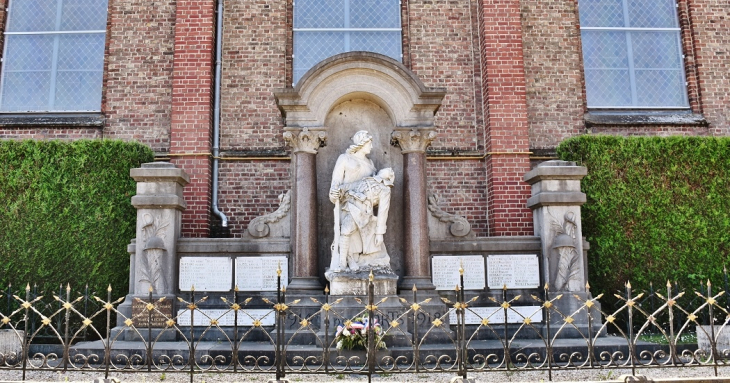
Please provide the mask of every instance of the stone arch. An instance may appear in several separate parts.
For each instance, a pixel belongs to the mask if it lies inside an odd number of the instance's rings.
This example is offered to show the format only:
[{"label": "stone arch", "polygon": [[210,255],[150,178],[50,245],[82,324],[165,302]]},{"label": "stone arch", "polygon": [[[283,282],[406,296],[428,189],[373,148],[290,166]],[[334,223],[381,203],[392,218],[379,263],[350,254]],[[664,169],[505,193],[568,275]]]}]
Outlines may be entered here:
[{"label": "stone arch", "polygon": [[348,52],[331,57],[321,62],[309,70],[294,88],[288,88],[275,92],[276,101],[285,119],[286,128],[323,128],[326,116],[332,108],[348,98],[366,99],[377,104],[387,112],[397,128],[433,127],[434,115],[440,106],[445,93],[445,88],[427,88],[412,71],[406,68],[403,64],[383,55],[367,52]]},{"label": "stone arch", "polygon": [[[308,71],[294,88],[287,88],[275,92],[276,101],[283,116],[287,134],[298,134],[305,131],[315,132],[325,139],[326,145],[316,150],[316,172],[312,175],[300,168],[298,154],[292,162],[293,181],[306,176],[317,190],[310,206],[293,206],[294,209],[308,209],[301,216],[316,215],[316,256],[320,280],[330,262],[330,246],[333,236],[333,206],[327,197],[333,168],[337,157],[349,146],[352,135],[358,130],[367,129],[374,137],[374,148],[370,156],[377,168],[393,167],[397,176],[392,196],[395,201],[403,201],[403,155],[398,148],[391,146],[392,133],[398,129],[432,129],[436,112],[440,106],[445,93],[444,88],[428,88],[408,69],[400,63],[386,56],[365,52],[349,52],[326,59]],[[391,204],[385,241],[390,255],[392,268],[398,275],[403,275],[403,203],[396,202]],[[312,237],[310,232],[293,235],[294,239]],[[303,229],[294,224],[292,230]],[[297,180],[293,185],[295,193]]]}]

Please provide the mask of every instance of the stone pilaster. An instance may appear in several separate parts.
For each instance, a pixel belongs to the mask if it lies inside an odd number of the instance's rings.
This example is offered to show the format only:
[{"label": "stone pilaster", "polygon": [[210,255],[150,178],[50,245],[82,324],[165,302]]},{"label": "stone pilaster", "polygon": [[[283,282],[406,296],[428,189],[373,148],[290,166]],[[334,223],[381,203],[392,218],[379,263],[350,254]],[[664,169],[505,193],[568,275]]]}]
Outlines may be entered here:
[{"label": "stone pilaster", "polygon": [[393,144],[400,147],[404,157],[403,162],[404,186],[404,240],[405,244],[404,255],[405,274],[400,284],[401,288],[410,290],[414,284],[420,290],[431,290],[435,289],[431,279],[429,250],[427,197],[426,182],[426,149],[437,136],[433,129],[396,129],[392,134]]},{"label": "stone pilaster", "polygon": [[319,281],[318,272],[317,239],[317,196],[316,189],[317,185],[316,156],[318,149],[325,144],[326,136],[325,131],[304,128],[287,130],[284,134],[284,139],[292,147],[293,159],[294,182],[292,204],[292,229],[293,267],[292,278],[287,290],[294,292],[301,290],[316,290],[321,291],[323,287]]}]

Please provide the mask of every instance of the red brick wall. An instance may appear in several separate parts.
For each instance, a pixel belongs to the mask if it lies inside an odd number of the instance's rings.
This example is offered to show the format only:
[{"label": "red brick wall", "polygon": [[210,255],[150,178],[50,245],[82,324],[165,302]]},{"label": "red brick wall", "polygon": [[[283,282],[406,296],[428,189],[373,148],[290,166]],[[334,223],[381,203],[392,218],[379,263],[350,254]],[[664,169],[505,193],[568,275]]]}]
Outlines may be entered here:
[{"label": "red brick wall", "polygon": [[525,207],[525,202],[530,194],[529,186],[522,181],[523,174],[530,170],[529,155],[529,127],[527,113],[526,91],[519,0],[483,0],[481,16],[483,36],[482,49],[484,81],[485,106],[487,131],[486,150],[492,154],[487,157],[486,163],[488,184],[489,234],[494,236],[513,235],[533,235],[531,211]]},{"label": "red brick wall", "polygon": [[211,199],[211,159],[209,155],[211,146],[212,96],[215,0],[178,0],[176,10],[175,33],[175,46],[173,66],[171,133],[170,155],[173,163],[185,170],[190,176],[192,182],[183,189],[187,207],[183,214],[183,222],[182,235],[186,237],[207,237],[209,233],[209,222]]},{"label": "red brick wall", "polygon": [[730,135],[730,8],[726,0],[685,0],[688,4],[688,12],[692,22],[691,31],[694,38],[692,43],[696,56],[702,111],[710,124],[710,133],[714,135]]},{"label": "red brick wall", "polygon": [[106,58],[107,71],[105,76],[104,111],[107,121],[104,131],[105,137],[139,141],[150,146],[156,153],[168,153],[170,146],[170,130],[172,107],[172,84],[175,14],[175,0],[160,1],[138,0],[109,0],[108,20],[110,25],[108,33],[108,54]]},{"label": "red brick wall", "polygon": [[475,63],[478,58],[478,29],[474,28],[472,21],[476,19],[476,7],[472,1],[439,0],[410,0],[408,6],[410,10],[408,33],[410,40],[410,51],[411,68],[428,87],[446,87],[448,92],[438,113],[435,122],[439,136],[433,143],[433,148],[438,149],[479,150],[484,148],[484,139],[482,121],[483,114],[480,103],[481,97],[481,73]]},{"label": "red brick wall", "polygon": [[221,150],[283,149],[284,145],[282,117],[277,107],[273,94],[274,89],[286,87],[286,57],[285,53],[289,29],[287,22],[286,1],[247,0],[225,2],[224,21],[224,43],[222,99],[222,115]]},{"label": "red brick wall", "polygon": [[550,2],[535,0],[522,0],[521,5],[528,115],[530,130],[530,148],[554,148],[564,139],[581,133],[584,129],[583,116],[585,108],[583,82],[582,61],[577,13],[577,0]]},{"label": "red brick wall", "polygon": [[219,205],[229,219],[229,226],[234,237],[240,238],[247,229],[249,222],[256,217],[274,212],[279,208],[279,195],[285,193],[291,188],[290,175],[290,161],[280,160],[272,161],[225,161],[221,163],[219,175],[221,183],[219,198]]},{"label": "red brick wall", "polygon": [[429,160],[427,176],[428,182],[428,190],[438,197],[438,206],[448,213],[459,215],[465,218],[470,222],[473,232],[480,237],[488,236],[487,203],[487,191],[486,170],[483,160]]}]

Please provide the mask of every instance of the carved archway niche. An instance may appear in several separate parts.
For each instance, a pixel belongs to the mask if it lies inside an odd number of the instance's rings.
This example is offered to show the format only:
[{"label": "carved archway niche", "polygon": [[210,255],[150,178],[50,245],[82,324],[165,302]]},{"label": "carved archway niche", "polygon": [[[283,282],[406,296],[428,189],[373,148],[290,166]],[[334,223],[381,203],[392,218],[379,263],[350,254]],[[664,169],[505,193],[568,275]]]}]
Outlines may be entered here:
[{"label": "carved archway niche", "polygon": [[[276,101],[284,117],[286,136],[291,137],[311,134],[324,145],[306,152],[316,157],[315,164],[303,165],[302,157],[297,155],[296,143],[288,138],[295,154],[292,165],[295,196],[298,188],[304,190],[302,178],[308,178],[311,186],[316,185],[316,195],[307,198],[316,198],[316,203],[306,204],[301,197],[295,205],[293,232],[294,265],[296,279],[297,263],[310,263],[316,258],[317,277],[321,278],[330,260],[329,249],[333,234],[333,206],[327,198],[332,171],[337,157],[347,148],[354,133],[359,130],[368,130],[374,137],[374,149],[370,156],[377,168],[393,167],[396,172],[396,182],[392,198],[396,201],[403,200],[403,154],[400,149],[391,145],[393,131],[402,130],[433,131],[434,117],[446,93],[444,88],[428,88],[409,70],[400,63],[383,55],[363,52],[349,52],[332,57],[320,63],[307,72],[294,88],[288,88],[275,92]],[[389,216],[386,243],[393,243],[388,248],[395,272],[403,276],[403,250],[402,243],[403,203],[392,203]],[[316,233],[302,226],[301,216],[316,216]],[[308,241],[313,235],[316,240],[316,251],[311,243],[308,251],[304,249],[300,241]]]}]

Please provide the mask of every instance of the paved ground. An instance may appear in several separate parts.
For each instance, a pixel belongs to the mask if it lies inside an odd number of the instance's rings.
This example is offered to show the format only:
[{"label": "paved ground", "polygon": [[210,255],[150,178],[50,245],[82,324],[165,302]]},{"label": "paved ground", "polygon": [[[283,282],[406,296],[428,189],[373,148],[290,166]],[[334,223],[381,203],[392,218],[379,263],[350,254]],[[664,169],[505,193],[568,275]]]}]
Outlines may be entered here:
[{"label": "paved ground", "polygon": [[[631,370],[599,369],[585,370],[558,371],[553,373],[553,382],[579,382],[617,380],[620,375],[631,374]],[[474,378],[480,383],[525,382],[547,382],[549,377],[546,371],[523,371],[519,372],[490,372],[469,374],[469,378]],[[691,377],[715,377],[713,368],[697,367],[684,367],[682,368],[663,368],[639,369],[636,373],[656,379]],[[29,372],[26,377],[27,381],[38,382],[91,382],[96,378],[103,378],[103,374],[87,372],[88,373]],[[157,373],[110,374],[110,376],[124,382],[191,382],[188,374],[155,372]],[[213,382],[251,382],[264,383],[275,377],[273,375],[207,373],[193,376],[196,383]],[[423,373],[419,374],[397,374],[373,376],[372,382],[448,382],[455,375],[436,373]],[[291,382],[326,382],[359,383],[367,382],[367,376],[347,375],[289,375],[285,377]],[[0,382],[10,382],[19,381],[23,375],[18,371],[0,371]],[[719,376],[727,377],[730,383],[730,366],[718,368]]]}]

